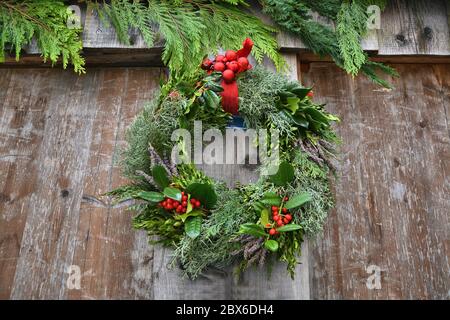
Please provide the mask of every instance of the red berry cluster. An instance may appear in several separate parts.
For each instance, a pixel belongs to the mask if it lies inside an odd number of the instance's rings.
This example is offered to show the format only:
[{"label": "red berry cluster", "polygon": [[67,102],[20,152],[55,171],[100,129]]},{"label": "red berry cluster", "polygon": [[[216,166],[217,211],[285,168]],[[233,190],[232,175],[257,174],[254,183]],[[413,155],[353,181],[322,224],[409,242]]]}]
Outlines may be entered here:
[{"label": "red berry cluster", "polygon": [[[168,211],[175,211],[175,213],[180,214],[186,213],[188,204],[188,198],[189,200],[188,194],[185,194],[185,192],[181,192],[182,196],[182,198],[180,202],[172,199],[170,198],[166,198],[158,204],[161,206],[161,207]],[[190,201],[190,202],[193,208],[196,208],[201,206],[201,205],[200,201],[194,198],[193,197]]]},{"label": "red berry cluster", "polygon": [[[276,229],[276,228],[281,227],[285,225],[290,223],[292,220],[292,216],[289,212],[287,208],[282,208],[280,213],[280,208],[276,206],[272,206],[271,208],[272,212],[272,216],[273,224],[268,224],[267,227],[272,227],[269,231],[270,236],[271,235],[275,235],[279,233]],[[286,203],[289,199],[287,196],[283,199]]]},{"label": "red berry cluster", "polygon": [[238,57],[236,52],[232,50],[228,50],[224,55],[217,55],[213,61],[209,59],[205,59],[202,63],[202,69],[206,70],[211,71],[221,72],[223,78],[225,82],[229,83],[234,81],[236,74],[252,68],[248,60],[246,57]]}]

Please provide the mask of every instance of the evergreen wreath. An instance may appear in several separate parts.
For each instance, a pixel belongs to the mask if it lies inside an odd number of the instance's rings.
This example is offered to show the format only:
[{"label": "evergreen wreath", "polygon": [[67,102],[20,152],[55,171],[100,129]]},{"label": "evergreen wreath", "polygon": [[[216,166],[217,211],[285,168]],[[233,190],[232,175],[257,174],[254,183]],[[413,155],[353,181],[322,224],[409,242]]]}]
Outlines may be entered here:
[{"label": "evergreen wreath", "polygon": [[[246,58],[252,43],[248,38],[244,43],[244,48],[236,52],[229,49],[225,55],[217,55],[213,61],[206,58],[190,79],[171,80],[162,85],[160,92],[135,119],[127,133],[128,147],[124,150],[122,164],[125,176],[132,182],[107,193],[117,202],[136,200],[130,208],[138,213],[133,220],[134,228],[146,230],[152,243],[160,243],[174,248],[173,265],[179,264],[185,275],[195,278],[210,267],[222,268],[236,263],[240,272],[253,265],[268,266],[277,259],[286,262],[288,271],[293,279],[303,239],[319,233],[330,209],[334,205],[330,184],[335,168],[336,146],[339,140],[332,127],[333,122],[340,121],[337,117],[325,111],[324,105],[314,103],[311,88],[304,88],[299,83],[259,66],[252,68]],[[229,188],[223,182],[210,178],[192,164],[172,164],[168,158],[174,145],[182,142],[170,140],[173,129],[184,128],[192,132],[195,120],[203,120],[204,129],[217,128],[224,131],[232,115],[225,111],[235,84],[239,89],[239,115],[243,118],[246,128],[271,130],[278,129],[280,137],[279,150],[280,160],[279,169],[273,176],[261,176],[256,183]]]}]

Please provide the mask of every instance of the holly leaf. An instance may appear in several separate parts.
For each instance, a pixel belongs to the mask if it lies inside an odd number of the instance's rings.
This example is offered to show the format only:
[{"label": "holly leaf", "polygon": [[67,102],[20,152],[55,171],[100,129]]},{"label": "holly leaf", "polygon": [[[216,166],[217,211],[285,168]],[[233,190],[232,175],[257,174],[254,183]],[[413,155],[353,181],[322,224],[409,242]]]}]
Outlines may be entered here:
[{"label": "holly leaf", "polygon": [[266,209],[264,209],[261,211],[260,222],[264,229],[265,227],[269,222],[269,211]]},{"label": "holly leaf", "polygon": [[159,186],[161,190],[169,186],[170,182],[166,169],[163,166],[159,165],[155,165],[152,169],[152,175],[156,184]]},{"label": "holly leaf", "polygon": [[285,104],[285,107],[291,111],[293,115],[297,111],[299,107],[298,102],[299,104],[300,100],[298,97],[288,97],[286,100],[287,104]]},{"label": "holly leaf", "polygon": [[252,205],[255,211],[258,212],[259,212],[265,208],[265,205],[261,202],[254,202]]},{"label": "holly leaf", "polygon": [[219,97],[214,91],[210,90],[206,90],[203,94],[204,99],[205,99],[205,106],[211,109],[215,109],[219,106],[220,102],[220,98]]},{"label": "holly leaf", "polygon": [[192,211],[193,209],[193,207],[190,201],[191,196],[190,194],[188,195],[186,213],[188,213]]},{"label": "holly leaf", "polygon": [[189,212],[187,212],[185,213],[180,215],[176,215],[174,218],[177,220],[181,220],[184,224],[186,220],[186,219],[190,217],[199,216],[203,216],[203,212],[200,210],[193,210]]},{"label": "holly leaf", "polygon": [[182,198],[181,191],[178,189],[170,187],[166,187],[163,192],[166,197],[170,198],[179,202],[180,202]]},{"label": "holly leaf", "polygon": [[137,197],[144,200],[151,202],[157,203],[163,201],[164,199],[164,195],[158,192],[148,191],[142,191],[138,193]]},{"label": "holly leaf", "polygon": [[281,204],[281,200],[280,196],[275,193],[269,192],[268,192],[264,194],[262,200],[261,198],[261,202],[267,205],[272,206],[280,206]]},{"label": "holly leaf", "polygon": [[298,194],[292,197],[285,203],[285,207],[288,209],[290,209],[298,207],[312,200],[312,198],[310,194],[305,192],[305,193]]},{"label": "holly leaf", "polygon": [[293,180],[294,176],[294,169],[291,164],[285,161],[280,163],[277,173],[271,176],[270,176],[269,180],[278,186],[284,186],[288,184],[289,182]]},{"label": "holly leaf", "polygon": [[185,231],[187,235],[188,236],[193,239],[194,239],[200,235],[201,230],[202,220],[203,220],[201,216],[194,216],[188,218],[185,223]]},{"label": "holly leaf", "polygon": [[311,118],[320,123],[328,126],[329,124],[329,120],[327,116],[322,112],[312,107],[308,107],[302,110],[304,111],[304,112],[311,116]]},{"label": "holly leaf", "polygon": [[301,226],[296,224],[288,224],[278,228],[277,227],[277,231],[280,232],[286,232],[293,231],[301,229]]},{"label": "holly leaf", "polygon": [[256,237],[267,236],[267,235],[264,230],[264,228],[259,224],[247,223],[240,225],[240,229],[238,233],[242,234],[246,234],[251,235]]},{"label": "holly leaf", "polygon": [[276,252],[278,250],[279,246],[278,242],[275,240],[269,239],[271,240],[266,240],[264,243],[264,247],[269,250],[273,252]]},{"label": "holly leaf", "polygon": [[205,183],[195,183],[191,184],[186,188],[187,192],[191,194],[191,197],[197,199],[202,203],[204,207],[208,209],[212,209],[215,205],[217,202],[217,196],[212,185]]}]

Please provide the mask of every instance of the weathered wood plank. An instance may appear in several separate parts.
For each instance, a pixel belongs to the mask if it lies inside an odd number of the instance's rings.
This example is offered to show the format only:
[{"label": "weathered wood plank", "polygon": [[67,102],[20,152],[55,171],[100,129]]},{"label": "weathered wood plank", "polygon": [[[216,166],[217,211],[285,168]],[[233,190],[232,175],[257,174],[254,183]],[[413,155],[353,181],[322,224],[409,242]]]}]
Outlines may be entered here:
[{"label": "weathered wood plank", "polygon": [[106,199],[97,199],[100,195],[126,182],[120,175],[118,164],[119,150],[123,146],[124,132],[144,102],[150,98],[156,88],[160,73],[159,69],[144,70],[140,69],[112,69],[95,71],[98,76],[98,91],[95,97],[96,112],[89,159],[84,180],[83,200],[81,204],[78,237],[79,244],[75,253],[73,265],[79,265],[82,273],[81,290],[71,290],[69,297],[86,299],[111,298],[152,298],[152,273],[151,262],[153,255],[152,247],[148,246],[145,234],[133,230],[131,226],[132,213],[122,208],[112,208]]},{"label": "weathered wood plank", "polygon": [[[109,48],[132,49],[144,49],[148,47],[139,31],[134,29],[129,31],[130,41],[129,45],[121,43],[113,27],[102,22],[98,16],[97,12],[89,4],[85,12],[86,16],[82,39],[83,39],[83,48]],[[157,37],[155,42],[153,48],[158,48],[162,47],[163,41],[161,37]]]},{"label": "weathered wood plank", "polygon": [[[341,177],[335,186],[337,203],[326,224],[323,236],[310,244],[311,282],[311,294],[313,298],[377,299],[381,298],[406,299],[448,299],[449,253],[448,241],[450,204],[448,179],[450,170],[449,135],[444,102],[448,97],[448,65],[394,65],[400,71],[400,78],[395,82],[397,90],[386,92],[369,83],[367,79],[360,77],[353,81],[331,64],[315,62],[303,76],[308,85],[315,84],[317,99],[328,103],[328,109],[338,114],[344,120],[337,128],[344,141],[342,162],[339,170]],[[371,264],[381,268],[381,289],[369,290],[366,284],[369,274],[365,271]]]},{"label": "weathered wood plank", "polygon": [[378,32],[379,50],[379,55],[415,55],[419,54],[440,55],[450,55],[450,35],[446,1],[432,1],[418,0],[410,1],[394,0],[388,2],[388,6],[382,15],[381,28]]},{"label": "weathered wood plank", "polygon": [[33,194],[39,187],[38,174],[37,169],[40,164],[36,161],[41,149],[41,144],[44,137],[44,127],[47,117],[45,112],[53,89],[52,85],[46,78],[50,72],[45,71],[38,74],[23,70],[3,70],[0,76],[0,127],[0,300],[9,298],[12,290],[16,266],[20,257],[23,253],[21,246],[23,232],[33,199]]},{"label": "weathered wood plank", "polygon": [[[79,215],[78,209],[82,191],[82,179],[88,154],[87,152],[81,152],[89,146],[92,127],[92,115],[95,109],[90,102],[90,95],[95,88],[93,78],[79,78],[69,73],[61,73],[61,77],[49,77],[45,81],[50,83],[52,87],[52,93],[49,98],[45,112],[45,125],[39,154],[34,158],[36,165],[36,183],[38,187],[31,196],[26,223],[20,249],[20,256],[17,262],[17,266],[11,298],[63,298],[66,290],[61,284],[65,271],[74,251],[74,236]],[[69,192],[64,194],[63,189]],[[25,108],[29,107],[24,103]]]}]

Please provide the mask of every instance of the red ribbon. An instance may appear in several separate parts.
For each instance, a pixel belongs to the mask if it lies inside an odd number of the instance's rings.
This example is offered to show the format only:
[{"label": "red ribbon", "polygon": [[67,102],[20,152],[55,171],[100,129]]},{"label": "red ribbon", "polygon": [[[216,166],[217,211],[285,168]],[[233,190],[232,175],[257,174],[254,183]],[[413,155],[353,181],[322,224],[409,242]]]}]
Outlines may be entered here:
[{"label": "red ribbon", "polygon": [[[227,83],[222,79],[221,85],[223,89],[221,93],[222,99],[222,107],[225,111],[234,115],[238,114],[239,97],[238,86],[236,81],[231,82]],[[253,43],[251,39],[246,38],[243,43],[243,47],[236,52],[238,58],[243,57],[247,57],[250,53],[253,47]],[[244,70],[242,68],[236,73],[241,73],[252,67],[250,66]]]}]

